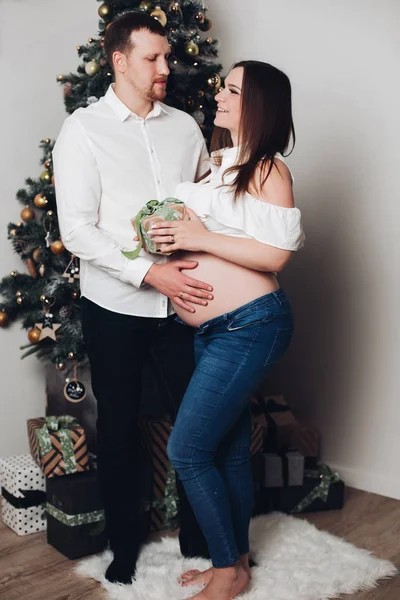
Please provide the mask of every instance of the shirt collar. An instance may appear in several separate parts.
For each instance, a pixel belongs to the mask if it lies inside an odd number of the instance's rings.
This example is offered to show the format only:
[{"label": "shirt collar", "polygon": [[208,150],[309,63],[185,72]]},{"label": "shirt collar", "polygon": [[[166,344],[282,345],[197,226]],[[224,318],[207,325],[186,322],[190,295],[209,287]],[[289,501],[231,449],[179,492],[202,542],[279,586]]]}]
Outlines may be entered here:
[{"label": "shirt collar", "polygon": [[[137,120],[142,121],[143,119],[134,113],[119,99],[114,90],[114,84],[111,84],[108,89],[105,95],[105,101],[110,107],[122,123],[131,116]],[[147,116],[146,119],[159,116],[162,112],[170,116],[171,113],[168,106],[158,101],[153,101],[153,108]]]}]

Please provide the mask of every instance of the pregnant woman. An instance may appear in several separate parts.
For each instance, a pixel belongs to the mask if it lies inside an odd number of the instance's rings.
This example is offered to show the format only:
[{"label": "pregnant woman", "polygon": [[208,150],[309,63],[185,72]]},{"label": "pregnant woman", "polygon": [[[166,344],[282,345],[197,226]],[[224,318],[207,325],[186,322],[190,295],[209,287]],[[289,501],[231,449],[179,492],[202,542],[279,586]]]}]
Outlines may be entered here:
[{"label": "pregnant woman", "polygon": [[252,60],[235,64],[226,80],[225,88],[217,94],[216,130],[213,137],[211,174],[199,184],[181,183],[175,195],[186,203],[191,221],[160,222],[152,232],[154,241],[165,242],[164,251],[189,251],[181,257],[198,261],[195,277],[213,285],[214,300],[210,303],[191,304],[189,294],[183,289],[178,297],[191,307],[189,311],[174,303],[178,319],[195,328],[196,368],[180,408],[168,445],[168,456],[182,482],[209,547],[213,567],[205,572],[193,571],[181,575],[181,585],[206,584],[205,588],[193,597],[197,600],[230,600],[242,592],[249,582],[249,526],[253,501],[250,459],[251,424],[250,401],[252,394],[271,367],[281,358],[288,346],[292,335],[293,321],[290,304],[275,275],[289,262],[292,252],[301,247],[304,239],[300,211],[294,207],[291,174],[282,157],[294,132],[291,109],[291,86],[286,74],[268,64]]}]

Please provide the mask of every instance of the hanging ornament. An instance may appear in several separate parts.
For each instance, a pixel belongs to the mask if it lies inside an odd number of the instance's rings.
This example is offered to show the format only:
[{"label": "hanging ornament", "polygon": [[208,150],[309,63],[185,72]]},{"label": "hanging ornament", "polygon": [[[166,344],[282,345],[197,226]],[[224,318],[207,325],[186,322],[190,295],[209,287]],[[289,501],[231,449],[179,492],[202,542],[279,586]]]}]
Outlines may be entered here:
[{"label": "hanging ornament", "polygon": [[55,365],[55,367],[57,371],[61,371],[65,370],[66,366],[66,363],[64,361],[60,360]]},{"label": "hanging ornament", "polygon": [[39,262],[40,258],[40,256],[41,248],[37,248],[33,251],[32,256],[35,261],[35,262]]},{"label": "hanging ornament", "polygon": [[41,143],[50,144],[50,140],[51,142],[50,138],[45,138],[41,141],[43,142]]},{"label": "hanging ornament", "polygon": [[199,23],[199,27],[201,31],[209,31],[212,27],[212,20],[207,17],[206,16],[203,22],[204,23]]},{"label": "hanging ornament", "polygon": [[150,1],[145,0],[141,2],[140,1],[139,8],[140,9],[147,12],[152,8],[152,2]]},{"label": "hanging ornament", "polygon": [[21,211],[20,215],[22,220],[26,222],[33,220],[35,218],[35,214],[33,210],[29,207],[31,206],[27,206]]},{"label": "hanging ornament", "polygon": [[110,13],[110,8],[107,4],[103,4],[99,7],[98,12],[99,16],[102,18],[103,18],[107,17]]},{"label": "hanging ornament", "polygon": [[74,375],[72,379],[66,378],[66,384],[64,387],[64,395],[67,400],[73,403],[78,403],[82,401],[86,396],[86,390],[84,384],[78,380],[77,375],[77,361],[75,361],[74,368]]},{"label": "hanging ornament", "polygon": [[166,13],[162,10],[160,6],[156,6],[154,10],[150,13],[150,17],[151,16],[159,21],[163,27],[165,27],[167,23],[167,18]]},{"label": "hanging ornament", "polygon": [[17,274],[17,272],[15,271],[11,271],[10,274],[11,277],[15,277]]},{"label": "hanging ornament", "polygon": [[77,290],[73,290],[71,294],[72,299],[76,300],[77,299],[78,299],[80,295],[78,291]]},{"label": "hanging ornament", "polygon": [[45,273],[45,265],[43,264],[42,263],[39,267],[39,273],[41,277],[43,277]]},{"label": "hanging ornament", "polygon": [[68,283],[73,283],[75,279],[79,279],[80,278],[79,271],[79,267],[78,260],[73,254],[71,258],[71,259],[65,270],[63,274],[63,277],[68,278]]},{"label": "hanging ornament", "polygon": [[197,110],[192,113],[192,115],[193,117],[199,125],[201,125],[203,124],[205,120],[205,116],[203,112],[201,110]]},{"label": "hanging ornament", "polygon": [[17,304],[22,305],[24,301],[23,297],[21,296],[17,297],[16,300]]},{"label": "hanging ornament", "polygon": [[9,320],[8,314],[6,313],[5,309],[2,309],[0,312],[0,327],[4,328],[8,326]]},{"label": "hanging ornament", "polygon": [[34,327],[28,330],[28,338],[31,343],[34,344],[38,343],[40,339],[41,333],[39,329],[35,327]]},{"label": "hanging ornament", "polygon": [[197,94],[198,98],[200,98],[204,97],[205,92],[202,90],[198,90]]},{"label": "hanging ornament", "polygon": [[205,20],[205,16],[203,12],[199,11],[195,16],[195,18],[198,24],[203,24]]},{"label": "hanging ornament", "polygon": [[206,41],[208,44],[212,44],[213,40],[213,38],[209,37],[208,38],[207,36]]},{"label": "hanging ornament", "polygon": [[215,73],[210,76],[207,81],[208,85],[213,88],[219,88],[221,84],[221,79],[219,75]]},{"label": "hanging ornament", "polygon": [[48,204],[48,200],[47,199],[42,193],[38,193],[35,197],[34,199],[34,203],[37,208],[43,208]]},{"label": "hanging ornament", "polygon": [[62,74],[58,74],[57,76],[57,80],[58,82],[62,82],[64,78],[64,75]]},{"label": "hanging ornament", "polygon": [[11,237],[15,237],[17,233],[17,230],[15,229],[11,229],[9,233]]},{"label": "hanging ornament", "polygon": [[175,0],[169,5],[168,11],[172,13],[174,15],[179,15],[182,19],[183,15],[180,3]]},{"label": "hanging ornament", "polygon": [[28,258],[26,262],[29,273],[30,274],[32,278],[36,279],[37,277],[37,273],[35,264],[32,258]]},{"label": "hanging ornament", "polygon": [[47,170],[45,170],[40,176],[41,181],[45,182],[46,183],[50,183],[51,181],[51,175],[49,171]]},{"label": "hanging ornament", "polygon": [[[56,341],[56,334],[57,330],[61,327],[61,324],[57,324],[53,323],[53,316],[54,316],[51,312],[47,312],[47,308],[43,307],[44,314],[44,318],[43,323],[35,323],[35,327],[40,330],[40,335],[39,339],[40,341],[48,337],[55,341]],[[55,303],[53,302],[51,305]]]},{"label": "hanging ornament", "polygon": [[61,240],[57,240],[50,244],[50,248],[53,253],[53,254],[58,255],[62,254],[65,250],[65,248]]},{"label": "hanging ornament", "polygon": [[44,162],[44,166],[46,170],[50,170],[52,167],[52,161],[53,160],[49,159]]},{"label": "hanging ornament", "polygon": [[92,60],[85,64],[85,71],[87,75],[92,76],[99,72],[100,67],[98,62],[96,60]]},{"label": "hanging ornament", "polygon": [[199,48],[197,44],[195,42],[191,41],[186,44],[185,49],[186,53],[191,56],[197,56],[199,53]]}]

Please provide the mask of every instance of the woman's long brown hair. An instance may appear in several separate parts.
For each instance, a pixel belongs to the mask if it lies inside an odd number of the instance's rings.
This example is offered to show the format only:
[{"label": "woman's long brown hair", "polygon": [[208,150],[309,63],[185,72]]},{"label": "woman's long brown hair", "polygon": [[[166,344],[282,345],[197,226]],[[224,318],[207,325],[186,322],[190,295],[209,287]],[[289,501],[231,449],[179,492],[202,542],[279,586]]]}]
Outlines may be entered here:
[{"label": "woman's long brown hair", "polygon": [[[238,141],[240,148],[237,164],[229,168],[224,172],[223,177],[230,172],[236,172],[236,176],[231,185],[234,192],[234,201],[242,194],[249,191],[257,169],[261,165],[261,181],[256,183],[262,187],[267,179],[274,165],[274,157],[276,153],[284,154],[292,137],[292,151],[295,144],[295,133],[292,115],[291,98],[291,85],[288,77],[280,70],[267,63],[256,61],[243,61],[234,64],[232,68],[243,67],[244,71],[242,88],[241,115]],[[229,130],[216,126],[211,141],[211,151],[233,146]],[[217,154],[215,161],[220,164],[222,159]]]}]

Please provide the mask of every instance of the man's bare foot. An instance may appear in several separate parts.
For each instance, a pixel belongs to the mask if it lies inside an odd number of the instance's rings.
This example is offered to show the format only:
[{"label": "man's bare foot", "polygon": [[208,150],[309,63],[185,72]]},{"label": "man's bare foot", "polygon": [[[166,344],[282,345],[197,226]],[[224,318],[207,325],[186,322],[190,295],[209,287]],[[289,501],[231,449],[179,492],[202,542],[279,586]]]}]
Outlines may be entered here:
[{"label": "man's bare foot", "polygon": [[211,580],[204,590],[194,596],[191,600],[231,600],[240,594],[247,586],[249,582],[249,576],[239,561],[235,567],[224,569],[213,569],[213,572]]},{"label": "man's bare foot", "polygon": [[211,581],[213,574],[213,569],[212,567],[202,572],[203,571],[198,570],[190,570],[182,574],[178,579],[179,584],[184,587],[199,585],[207,585]]}]

